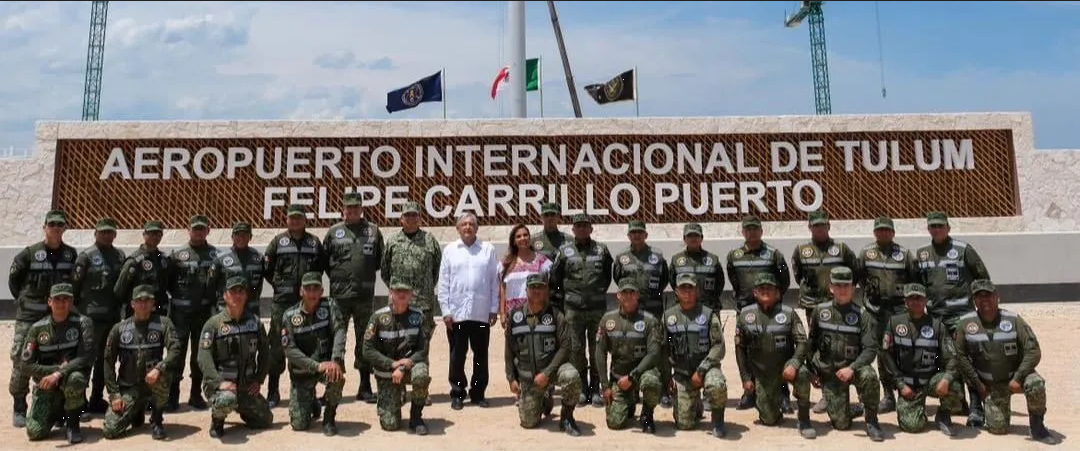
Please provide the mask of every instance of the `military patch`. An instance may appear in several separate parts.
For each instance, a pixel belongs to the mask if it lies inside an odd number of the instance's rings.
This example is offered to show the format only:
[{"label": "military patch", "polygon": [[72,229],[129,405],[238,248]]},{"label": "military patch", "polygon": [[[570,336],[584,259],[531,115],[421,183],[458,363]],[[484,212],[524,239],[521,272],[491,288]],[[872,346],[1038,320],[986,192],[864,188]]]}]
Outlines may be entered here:
[{"label": "military patch", "polygon": [[956,259],[959,255],[957,250],[955,249],[951,249],[946,253],[946,257],[952,259]]},{"label": "military patch", "polygon": [[1011,321],[1006,320],[1002,321],[1001,321],[999,325],[999,329],[1004,332],[1009,332],[1013,330],[1013,324]]},{"label": "military patch", "polygon": [[753,324],[756,320],[756,314],[752,312],[745,314],[744,317],[744,321],[749,324]]},{"label": "military patch", "polygon": [[388,314],[384,314],[380,316],[379,321],[381,325],[385,326],[390,324],[392,319],[390,315]]},{"label": "military patch", "polygon": [[203,338],[206,339],[211,339],[212,337],[212,333],[208,331],[203,334]]},{"label": "military patch", "polygon": [[576,253],[576,251],[571,247],[567,247],[564,249],[562,249],[562,253],[563,253],[565,257],[573,257]]},{"label": "military patch", "polygon": [[534,250],[539,251],[543,249],[544,245],[545,244],[541,241],[534,241],[532,246]]},{"label": "military patch", "polygon": [[827,253],[831,256],[837,256],[841,253],[839,247],[834,245],[834,246],[830,247]]},{"label": "military patch", "polygon": [[311,247],[309,246],[314,246],[314,240],[310,237],[308,237],[305,241],[305,245]]},{"label": "military patch", "polygon": [[781,312],[776,315],[774,319],[777,324],[785,324],[788,320],[788,318],[786,314]]},{"label": "military patch", "polygon": [[39,250],[35,252],[34,256],[35,260],[40,261],[44,261],[47,255],[45,250]]},{"label": "military patch", "polygon": [[905,337],[908,335],[909,331],[907,325],[903,324],[898,324],[895,328],[895,334],[901,337]]},{"label": "military patch", "polygon": [[892,258],[896,261],[901,262],[905,260],[905,254],[899,251],[895,251],[892,255]]},{"label": "military patch", "polygon": [[24,361],[30,361],[33,356],[35,343],[31,341],[27,342],[21,354],[21,356]]},{"label": "military patch", "polygon": [[713,264],[712,260],[710,257],[706,257],[702,259],[702,264],[706,266],[709,266]]},{"label": "military patch", "polygon": [[742,258],[744,255],[744,251],[741,249],[736,249],[733,253],[732,255],[735,259]]},{"label": "military patch", "polygon": [[150,330],[147,336],[147,338],[148,342],[152,343],[156,343],[160,342],[161,338],[161,333],[155,330]]},{"label": "military patch", "polygon": [[644,321],[640,321],[635,322],[633,327],[635,331],[639,332],[644,332],[646,327]]},{"label": "military patch", "polygon": [[865,252],[866,259],[873,260],[877,259],[879,255],[878,251],[874,249],[870,249]]},{"label": "military patch", "polygon": [[294,327],[298,327],[302,325],[304,321],[304,320],[303,316],[299,314],[296,314],[291,317],[290,318],[290,322]]},{"label": "military patch", "polygon": [[846,314],[845,318],[845,322],[849,325],[853,325],[857,324],[859,320],[859,315],[854,312],[850,312]]},{"label": "military patch", "polygon": [[327,319],[329,315],[329,311],[328,309],[324,307],[320,307],[316,312],[316,316],[318,320],[323,320]]},{"label": "military patch", "polygon": [[554,322],[554,318],[553,316],[549,314],[545,314],[541,319],[541,323],[545,325],[550,325]]},{"label": "military patch", "polygon": [[208,256],[211,260],[217,257],[218,253],[217,250],[211,250],[208,252]]},{"label": "military patch", "polygon": [[814,255],[814,250],[810,247],[802,247],[800,251],[800,255],[805,258],[808,258]]},{"label": "military patch", "polygon": [[335,238],[344,238],[346,233],[344,229],[337,229],[334,234]]},{"label": "military patch", "polygon": [[133,340],[133,332],[129,329],[130,330],[126,330],[121,334],[120,339],[121,343],[126,344],[130,344]]},{"label": "military patch", "polygon": [[279,239],[278,244],[280,246],[286,246],[290,245],[290,241],[288,237],[283,237]]},{"label": "military patch", "polygon": [[200,344],[202,349],[210,349],[212,344],[212,340],[208,338],[204,338],[201,342]]},{"label": "military patch", "polygon": [[629,264],[631,260],[629,256],[627,255],[623,255],[619,257],[619,262],[624,265],[625,265]]},{"label": "military patch", "polygon": [[413,314],[409,316],[409,321],[410,325],[415,326],[417,326],[421,324],[421,315],[419,314]]},{"label": "military patch", "polygon": [[235,261],[231,256],[227,256],[222,259],[222,262],[223,266],[227,266],[225,267],[232,266],[235,262]]},{"label": "military patch", "polygon": [[282,347],[287,347],[289,343],[289,338],[287,334],[285,334],[281,336],[281,343]]},{"label": "military patch", "polygon": [[180,251],[177,256],[179,261],[185,261],[189,260],[191,254],[187,251]]},{"label": "military patch", "polygon": [[700,314],[695,320],[696,324],[702,325],[706,324],[707,320],[707,319],[706,315],[702,314]]},{"label": "military patch", "polygon": [[231,327],[227,324],[222,324],[220,327],[219,334],[222,335],[227,335],[231,332]]},{"label": "military patch", "polygon": [[71,252],[72,251],[65,251],[63,255],[64,259],[65,260],[70,261],[74,259],[74,257]]},{"label": "military patch", "polygon": [[512,321],[515,322],[520,322],[524,319],[524,315],[522,311],[515,311],[512,316]]},{"label": "military patch", "polygon": [[925,250],[919,252],[919,259],[922,260],[929,260],[929,252]]},{"label": "military patch", "polygon": [[654,254],[651,254],[648,259],[649,263],[654,265],[658,264],[660,260],[658,255]]},{"label": "military patch", "polygon": [[762,252],[761,257],[761,258],[766,259],[771,259],[773,255],[771,250],[766,249]]},{"label": "military patch", "polygon": [[680,266],[685,265],[687,260],[686,257],[679,257],[676,262],[676,265]]},{"label": "military patch", "polygon": [[671,315],[667,317],[667,324],[670,326],[674,326],[678,321],[677,317],[675,315]]},{"label": "military patch", "polygon": [[605,329],[609,331],[613,331],[614,330],[616,326],[616,322],[613,320],[608,319],[605,323]]},{"label": "military patch", "polygon": [[364,339],[366,341],[371,340],[374,338],[375,334],[375,329],[374,325],[369,325],[369,327],[365,330]]},{"label": "military patch", "polygon": [[965,332],[968,334],[976,334],[980,331],[978,325],[972,322],[973,323],[968,323],[965,327]]},{"label": "military patch", "polygon": [[933,337],[934,335],[934,328],[928,325],[924,325],[920,330],[920,335],[924,338],[929,339]]},{"label": "military patch", "polygon": [[103,264],[103,260],[101,256],[97,255],[94,255],[91,259],[91,263],[95,266],[100,266]]},{"label": "military patch", "polygon": [[50,342],[51,336],[48,331],[43,331],[38,334],[36,342],[42,345],[48,344]]},{"label": "military patch", "polygon": [[10,267],[10,271],[9,274],[15,274],[19,269],[18,265],[17,265],[13,263]]},{"label": "military patch", "polygon": [[69,328],[65,333],[65,337],[66,341],[71,342],[76,341],[79,337],[79,330],[73,328]]},{"label": "military patch", "polygon": [[146,271],[150,271],[153,267],[152,261],[148,260],[143,260],[141,264],[142,269]]},{"label": "military patch", "polygon": [[822,322],[823,321],[830,321],[832,316],[831,310],[825,309],[818,314]]}]

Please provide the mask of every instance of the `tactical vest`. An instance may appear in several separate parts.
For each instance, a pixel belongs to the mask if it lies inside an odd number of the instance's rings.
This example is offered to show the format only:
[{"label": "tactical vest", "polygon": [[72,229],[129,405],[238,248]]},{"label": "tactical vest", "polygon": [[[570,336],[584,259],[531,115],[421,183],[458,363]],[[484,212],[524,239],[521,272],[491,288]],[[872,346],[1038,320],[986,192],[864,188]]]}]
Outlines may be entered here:
[{"label": "tactical vest", "polygon": [[207,285],[208,272],[218,254],[215,246],[208,244],[201,248],[196,248],[190,245],[186,245],[173,252],[170,257],[176,275],[174,280],[175,286],[171,287],[172,291],[171,307],[182,310],[206,308],[216,304],[216,289]]},{"label": "tactical vest", "polygon": [[632,318],[626,318],[616,310],[615,312],[606,314],[602,319],[600,323],[603,333],[610,341],[609,351],[612,357],[610,370],[612,378],[618,379],[629,374],[641,361],[647,355],[648,347],[648,322],[655,320],[655,316],[648,312],[639,310]]},{"label": "tactical vest", "polygon": [[776,249],[763,243],[756,251],[748,251],[745,246],[732,250],[728,255],[728,260],[734,269],[733,273],[727,276],[732,280],[738,280],[738,291],[733,293],[733,297],[739,309],[756,302],[752,292],[758,275],[764,273],[774,274],[778,272],[776,260]]},{"label": "tactical vest", "polygon": [[583,250],[572,241],[563,245],[560,250],[564,262],[562,286],[565,306],[569,308],[594,310],[605,309],[607,304],[606,297],[608,286],[601,286],[603,274],[610,269],[604,268],[606,245],[592,240]]},{"label": "tactical vest", "polygon": [[999,321],[996,327],[987,329],[977,314],[973,312],[960,317],[958,323],[958,330],[962,330],[965,335],[966,349],[978,376],[983,381],[995,383],[1004,383],[1012,379],[1023,358],[1016,328],[1018,316],[1014,313],[1006,310],[999,310]]},{"label": "tactical vest", "polygon": [[120,364],[117,375],[119,384],[124,387],[140,386],[144,384],[145,375],[164,359],[166,329],[160,315],[154,313],[147,323],[140,328],[132,316],[118,324],[119,338],[118,342],[113,344],[117,349],[118,360]]},{"label": "tactical vest", "polygon": [[886,331],[891,343],[890,356],[897,364],[901,377],[907,385],[917,388],[925,386],[933,376],[945,369],[944,358],[941,354],[941,333],[944,329],[940,323],[928,316],[921,318],[917,323],[907,314],[893,316],[890,322],[891,330]]},{"label": "tactical vest", "polygon": [[79,356],[83,333],[82,316],[72,312],[64,323],[54,323],[50,315],[34,323],[27,332],[26,339],[27,346],[23,350],[22,357],[24,361],[48,366],[57,365],[74,360]]},{"label": "tactical vest", "polygon": [[297,348],[304,354],[319,362],[331,361],[332,357],[334,341],[334,333],[331,308],[337,308],[328,299],[323,298],[312,314],[307,314],[302,307],[302,303],[287,310],[283,316],[288,322],[290,330],[290,335]]},{"label": "tactical vest", "polygon": [[642,308],[649,312],[653,312],[658,315],[664,311],[663,289],[662,282],[666,275],[662,264],[664,257],[660,251],[651,247],[647,247],[638,254],[629,249],[620,254],[615,260],[616,273],[620,276],[620,280],[615,280],[616,285],[626,278],[634,280],[638,287],[641,294],[640,300]]},{"label": "tactical vest", "polygon": [[122,251],[114,247],[102,249],[95,245],[83,251],[75,271],[74,277],[78,280],[78,291],[77,296],[80,312],[93,319],[101,321],[111,320],[115,321],[120,315],[120,307],[126,303],[115,296],[115,286],[120,274],[125,256]]},{"label": "tactical vest", "polygon": [[816,325],[819,330],[816,334],[817,338],[813,348],[817,351],[816,362],[820,371],[833,371],[849,365],[857,358],[862,351],[862,332],[860,322],[869,320],[864,317],[862,309],[853,303],[845,314],[834,303],[830,301],[818,307],[814,312],[817,316]]},{"label": "tactical vest", "polygon": [[509,339],[513,341],[514,359],[518,379],[532,381],[536,374],[541,372],[550,365],[559,349],[559,341],[557,332],[558,318],[557,313],[550,307],[545,308],[542,312],[533,316],[535,324],[529,325],[530,314],[528,304],[511,312],[509,327],[511,335]]},{"label": "tactical vest", "polygon": [[165,311],[169,305],[169,297],[167,293],[168,275],[169,265],[167,256],[158,249],[149,254],[142,246],[129,257],[131,263],[127,270],[130,274],[121,274],[121,279],[125,279],[126,292],[119,293],[120,299],[130,301],[133,289],[140,285],[150,285],[156,288],[155,304],[157,311]]},{"label": "tactical vest", "polygon": [[[417,308],[411,307],[403,314],[395,316],[390,307],[383,307],[373,314],[376,326],[375,330],[377,347],[379,352],[394,361],[411,356],[417,350],[423,347],[421,340],[425,340],[421,332],[423,316],[423,312]],[[382,371],[373,369],[374,374],[379,377],[387,378],[392,377],[392,372]]]},{"label": "tactical vest", "polygon": [[213,359],[222,379],[243,386],[253,383],[258,371],[258,358],[260,338],[259,319],[253,315],[245,314],[243,318],[238,321],[234,321],[223,313],[219,315],[227,319],[219,325],[212,338]]},{"label": "tactical vest", "polygon": [[330,281],[330,294],[336,299],[351,298],[361,296],[370,296],[374,294],[376,274],[381,256],[379,250],[379,230],[377,225],[368,221],[364,221],[360,224],[359,233],[354,233],[353,228],[343,223],[336,224],[327,233],[328,243],[323,244],[329,251],[327,256],[329,263],[327,270]]},{"label": "tactical vest", "polygon": [[299,302],[299,289],[303,274],[313,271],[319,272],[320,249],[317,239],[309,233],[305,232],[303,238],[299,240],[293,240],[287,232],[278,235],[274,238],[277,245],[273,255],[267,255],[268,258],[272,258],[274,262],[271,276],[271,284],[274,289],[274,303],[280,303],[293,304]]},{"label": "tactical vest", "polygon": [[248,301],[245,307],[245,311],[253,313],[258,310],[259,299],[264,281],[264,263],[262,255],[255,249],[250,247],[243,250],[232,248],[219,253],[213,271],[220,271],[220,274],[211,274],[212,279],[219,281],[215,288],[218,308],[225,309],[224,299],[225,285],[231,277],[240,277],[248,281]]},{"label": "tactical vest", "polygon": [[704,306],[699,306],[700,312],[696,314],[684,312],[681,307],[676,306],[665,312],[665,322],[667,330],[667,340],[670,346],[669,361],[676,376],[691,377],[699,365],[706,357],[712,345],[710,336],[711,332],[710,321],[713,315],[712,309]]},{"label": "tactical vest", "polygon": [[907,260],[909,256],[907,249],[895,243],[891,244],[889,249],[883,251],[875,242],[863,248],[860,252],[863,268],[865,272],[865,279],[859,283],[863,286],[866,307],[871,313],[876,313],[884,308],[887,313],[897,310],[904,305],[903,286],[916,280],[909,280],[909,264]]},{"label": "tactical vest", "polygon": [[965,263],[965,256],[968,245],[964,242],[950,238],[951,247],[947,249],[943,255],[939,255],[935,250],[933,245],[926,246],[919,249],[917,257],[919,262],[918,266],[927,289],[927,296],[930,301],[928,309],[936,318],[953,318],[974,311],[974,305],[970,297],[970,284],[973,280],[974,276]]},{"label": "tactical vest", "polygon": [[[699,301],[708,306],[719,309],[720,305],[720,296],[724,283],[721,269],[723,262],[714,254],[703,251],[693,253],[685,251],[674,255],[669,263],[673,276],[670,282],[675,282],[681,274],[691,274],[695,276],[699,295]],[[717,274],[721,275],[718,281]]]},{"label": "tactical vest", "polygon": [[826,248],[822,250],[813,242],[806,243],[799,246],[796,251],[799,256],[798,262],[801,266],[800,271],[807,276],[801,281],[800,290],[800,304],[811,306],[832,300],[832,296],[829,290],[831,269],[845,264],[843,255],[846,245],[830,239]]},{"label": "tactical vest", "polygon": [[759,374],[775,374],[776,370],[783,368],[787,361],[794,356],[796,341],[793,332],[792,322],[797,319],[794,309],[785,305],[774,305],[770,312],[766,312],[757,304],[742,308],[738,314],[738,326],[741,333],[741,345],[751,357],[748,362],[755,372]]},{"label": "tactical vest", "polygon": [[23,252],[26,253],[26,261],[19,264],[27,266],[18,269],[23,271],[24,277],[22,283],[12,295],[17,297],[17,309],[16,320],[26,322],[35,322],[48,314],[48,300],[51,287],[56,283],[71,283],[77,255],[77,251],[71,246],[64,244],[54,251],[55,264],[48,258],[49,254],[43,242],[39,242],[26,248]]},{"label": "tactical vest", "polygon": [[541,231],[534,235],[532,246],[535,252],[543,254],[550,260],[554,262],[559,253],[559,248],[567,243],[572,243],[573,239],[570,235],[560,231],[550,232]]}]

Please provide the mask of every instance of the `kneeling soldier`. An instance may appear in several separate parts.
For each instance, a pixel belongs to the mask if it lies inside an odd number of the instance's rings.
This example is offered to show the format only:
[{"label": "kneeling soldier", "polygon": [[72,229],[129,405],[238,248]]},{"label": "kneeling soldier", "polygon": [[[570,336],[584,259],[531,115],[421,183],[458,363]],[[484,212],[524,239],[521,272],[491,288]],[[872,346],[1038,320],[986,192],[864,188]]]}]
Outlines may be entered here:
[{"label": "kneeling soldier", "polygon": [[94,358],[92,320],[72,310],[74,288],[68,283],[58,283],[51,287],[48,301],[49,315],[31,324],[19,346],[22,350],[18,364],[21,372],[32,378],[35,383],[30,407],[25,428],[30,441],[46,439],[57,420],[63,417],[68,442],[72,444],[83,442],[79,423],[81,412],[84,407],[88,382],[87,375],[92,367]]},{"label": "kneeling soldier", "polygon": [[767,426],[779,425],[783,418],[782,403],[784,398],[783,387],[788,383],[794,383],[798,409],[798,430],[804,438],[816,438],[816,432],[810,422],[810,383],[806,373],[800,371],[810,350],[803,322],[792,308],[781,304],[777,280],[774,275],[767,273],[757,274],[753,294],[757,304],[744,307],[738,313],[735,335],[736,359],[744,390],[754,394],[760,422]]},{"label": "kneeling soldier", "polygon": [[323,431],[326,436],[337,435],[336,414],[345,381],[343,371],[346,340],[346,325],[334,300],[323,297],[322,278],[321,273],[309,272],[302,277],[302,299],[299,304],[288,309],[284,313],[280,338],[288,363],[291,385],[289,413],[292,430],[306,430],[310,425],[311,419],[319,417],[320,406],[315,397],[316,383],[325,383],[325,413],[322,418]]},{"label": "kneeling soldier", "polygon": [[134,289],[133,298],[130,302],[133,314],[112,327],[107,337],[104,353],[105,362],[104,371],[105,384],[109,397],[110,409],[106,412],[102,432],[106,439],[117,439],[130,427],[141,426],[144,420],[144,413],[148,404],[152,407],[151,422],[153,439],[162,440],[166,438],[163,422],[163,413],[168,400],[171,376],[176,372],[183,357],[173,322],[167,317],[155,312],[156,288],[151,285],[140,285]]},{"label": "kneeling soldier", "polygon": [[607,353],[611,351],[612,363],[610,377],[601,379],[603,397],[607,405],[606,419],[609,429],[622,429],[632,414],[637,392],[641,392],[642,406],[641,423],[644,432],[655,433],[653,412],[660,399],[662,388],[660,375],[656,368],[662,355],[664,335],[656,316],[639,309],[639,294],[637,284],[631,279],[625,279],[619,283],[620,290],[618,294],[619,308],[608,312],[603,316],[597,329],[596,360],[599,372],[607,371]]},{"label": "kneeling soldier", "polygon": [[569,435],[577,437],[581,434],[574,417],[574,411],[582,389],[582,382],[578,372],[569,361],[573,343],[572,331],[564,316],[549,304],[549,287],[546,273],[529,274],[526,280],[528,301],[525,305],[508,313],[510,317],[505,340],[505,369],[511,392],[520,397],[518,408],[520,424],[523,428],[530,429],[538,426],[544,415],[550,414],[554,404],[548,387],[553,383],[561,387],[562,406],[559,427]]},{"label": "kneeling soldier", "polygon": [[673,371],[672,390],[676,397],[673,411],[676,429],[688,430],[697,428],[702,410],[702,390],[710,406],[713,430],[712,434],[718,438],[726,436],[724,417],[728,391],[721,366],[726,350],[723,335],[723,328],[718,314],[708,307],[699,305],[696,278],[691,274],[681,274],[676,281],[678,305],[667,310],[664,315],[667,329],[666,336],[669,357]]},{"label": "kneeling soldier", "polygon": [[377,385],[377,409],[382,430],[395,431],[400,428],[401,412],[406,385],[411,385],[411,407],[408,427],[418,435],[426,435],[428,431],[422,416],[431,379],[428,370],[428,340],[423,326],[424,312],[410,305],[414,296],[413,287],[398,278],[390,282],[391,305],[381,308],[372,314],[364,333],[362,351],[363,358],[371,364]]},{"label": "kneeling soldier", "polygon": [[950,412],[960,408],[962,386],[955,367],[955,346],[943,323],[926,312],[927,302],[925,287],[917,282],[904,285],[903,292],[908,313],[893,316],[885,326],[882,346],[885,368],[883,373],[894,377],[891,388],[900,393],[897,402],[898,427],[903,431],[913,433],[922,432],[927,422],[925,406],[927,396],[937,397],[940,401],[935,420],[938,428],[947,436],[954,436]]},{"label": "kneeling soldier", "polygon": [[198,358],[199,366],[203,373],[203,389],[211,405],[212,422],[209,432],[211,437],[218,438],[223,436],[225,418],[236,410],[245,424],[251,429],[263,429],[272,425],[273,414],[266,399],[260,392],[261,385],[267,375],[269,352],[269,343],[266,331],[260,319],[246,310],[248,290],[246,278],[234,277],[226,282],[225,309],[208,320],[202,329]]}]

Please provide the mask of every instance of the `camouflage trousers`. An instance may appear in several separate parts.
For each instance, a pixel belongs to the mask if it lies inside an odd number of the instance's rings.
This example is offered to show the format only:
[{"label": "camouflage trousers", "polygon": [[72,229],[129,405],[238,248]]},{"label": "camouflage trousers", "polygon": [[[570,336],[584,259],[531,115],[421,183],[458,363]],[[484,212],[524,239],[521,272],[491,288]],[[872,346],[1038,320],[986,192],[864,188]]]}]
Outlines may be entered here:
[{"label": "camouflage trousers", "polygon": [[428,396],[428,392],[431,379],[427,363],[421,362],[415,364],[411,370],[405,375],[405,379],[402,384],[393,384],[392,373],[374,370],[377,387],[377,410],[381,428],[386,431],[395,431],[400,429],[402,416],[401,412],[403,396],[407,385],[412,387],[411,394],[411,405],[423,407]]},{"label": "camouflage trousers", "polygon": [[[992,434],[1007,434],[1011,421],[1011,398],[1013,394],[1009,388],[1009,383],[987,383],[989,394],[984,401],[985,417],[985,429]],[[1041,416],[1046,414],[1046,395],[1045,380],[1039,375],[1033,372],[1025,378],[1022,384],[1024,397],[1026,397],[1028,416]]]},{"label": "camouflage trousers", "polygon": [[703,392],[704,402],[708,402],[711,412],[723,413],[728,395],[728,390],[725,377],[720,368],[711,368],[705,375],[702,388],[693,388],[690,377],[678,375],[672,379],[675,386],[673,414],[676,429],[683,430],[689,430],[697,428],[700,423],[699,411]]},{"label": "camouflage trousers", "polygon": [[[30,376],[23,372],[17,364],[12,366],[9,382],[9,393],[15,398],[20,399],[24,399],[29,393]],[[15,321],[13,339],[10,355],[12,362],[19,362],[22,349],[23,341],[27,332],[33,323],[31,322]]]},{"label": "camouflage trousers", "polygon": [[261,393],[251,394],[244,389],[238,389],[238,392],[223,390],[215,390],[207,395],[211,408],[211,419],[223,421],[234,411],[239,413],[242,421],[249,427],[255,429],[262,429],[270,427],[273,422],[273,413],[266,399]]},{"label": "camouflage trousers", "polygon": [[617,379],[613,378],[610,383],[613,396],[611,404],[606,407],[606,421],[609,429],[617,430],[626,427],[629,416],[630,407],[634,405],[639,391],[641,396],[643,411],[652,411],[660,401],[662,390],[660,373],[654,368],[641,374],[634,383],[630,390],[624,391],[617,386]]},{"label": "camouflage trousers", "polygon": [[337,407],[340,403],[345,382],[344,376],[334,383],[328,382],[325,374],[312,375],[308,374],[290,374],[291,387],[289,408],[290,422],[292,429],[297,431],[309,429],[313,414],[312,407],[319,408],[315,403],[316,385],[320,383],[325,384],[324,396],[326,407],[332,409]]},{"label": "camouflage trousers", "polygon": [[[84,406],[88,381],[86,375],[81,372],[72,372],[60,381],[60,385],[49,390],[45,390],[36,386],[36,379],[32,398],[32,402],[27,415],[25,428],[28,438],[33,441],[47,438],[51,431],[55,421],[67,412],[80,412]],[[57,412],[57,409],[62,406],[62,412]]]},{"label": "camouflage trousers", "polygon": [[939,398],[939,409],[945,412],[952,412],[959,409],[963,396],[962,391],[964,386],[958,381],[950,381],[949,392],[944,396],[940,397],[936,395],[937,385],[947,377],[944,372],[939,372],[932,377],[921,388],[912,387],[916,394],[914,398],[909,400],[898,394],[896,408],[899,430],[910,433],[918,433],[923,431],[928,421],[925,409],[927,396]]},{"label": "camouflage trousers", "polygon": [[[202,372],[198,364],[197,358],[199,346],[200,332],[210,316],[210,307],[199,309],[181,309],[173,308],[170,313],[170,318],[174,324],[179,346],[178,354],[182,357],[178,360],[179,366],[172,376],[171,380],[174,385],[178,385],[183,378],[184,369],[186,364],[190,369],[190,377],[192,381],[192,389],[197,390],[202,380]],[[279,340],[269,340],[273,343]],[[192,351],[189,356],[189,349]]]},{"label": "camouflage trousers", "polygon": [[151,406],[156,410],[163,409],[168,400],[171,381],[166,374],[162,373],[155,385],[149,386],[144,383],[134,387],[122,387],[119,393],[111,394],[110,398],[117,397],[123,399],[124,407],[121,412],[114,411],[110,406],[106,413],[102,429],[104,439],[117,439],[129,428],[136,417],[144,416],[147,405]]},{"label": "camouflage trousers", "polygon": [[[268,360],[268,374],[272,377],[276,377],[281,375],[285,371],[286,361],[283,348],[280,340],[270,339],[270,350]],[[275,336],[281,333],[283,326],[283,317],[286,310],[293,305],[280,302],[274,302],[271,306],[270,326],[267,333],[271,336]]]},{"label": "camouflage trousers", "polygon": [[[783,368],[772,374],[753,374],[756,409],[759,415],[759,420],[763,425],[772,426],[779,424],[783,418],[783,413],[781,409],[781,402],[784,398],[783,389],[787,383],[782,376]],[[808,373],[800,371],[794,384],[795,388],[795,396],[798,406],[810,406],[810,382]]]},{"label": "camouflage trousers", "polygon": [[[536,428],[540,423],[552,402],[547,387],[541,388],[534,383],[533,377],[525,377],[521,375],[518,380],[520,395],[518,407],[519,418],[521,427],[528,429]],[[558,368],[554,381],[549,381],[549,387],[552,383],[561,390],[561,398],[563,406],[570,407],[576,406],[583,388],[580,374],[573,365],[566,363]]]},{"label": "camouflage trousers", "polygon": [[363,372],[370,372],[370,366],[362,357],[362,336],[368,321],[374,310],[374,300],[373,295],[369,297],[342,298],[335,299],[343,319],[347,327],[351,320],[356,344],[354,350],[354,368]]},{"label": "camouflage trousers", "polygon": [[597,329],[604,314],[604,310],[566,308],[566,320],[571,330],[573,341],[573,349],[571,355],[570,362],[578,373],[582,383],[582,389],[587,392],[592,388],[599,389],[599,374],[594,361],[596,342],[595,338]]},{"label": "camouflage trousers", "polygon": [[[852,421],[850,402],[850,386],[854,384],[866,416],[876,415],[880,398],[880,383],[876,372],[873,367],[868,365],[854,371],[852,382],[846,383],[840,381],[832,371],[816,371],[822,385],[822,393],[827,402],[827,411],[832,427],[837,430],[846,430],[850,428]],[[809,399],[809,387],[805,387],[806,393],[795,395]],[[801,372],[806,372],[806,378],[810,376],[808,367],[804,366]]]}]

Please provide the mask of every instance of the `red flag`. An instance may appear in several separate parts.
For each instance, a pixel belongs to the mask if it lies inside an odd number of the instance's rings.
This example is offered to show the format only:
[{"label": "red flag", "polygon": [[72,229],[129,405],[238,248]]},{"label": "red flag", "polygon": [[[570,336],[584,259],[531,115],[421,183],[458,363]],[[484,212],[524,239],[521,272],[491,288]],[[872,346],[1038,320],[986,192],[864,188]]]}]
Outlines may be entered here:
[{"label": "red flag", "polygon": [[509,83],[509,66],[504,66],[499,72],[495,78],[492,85],[490,94],[492,99],[495,99],[498,93],[503,87]]}]

